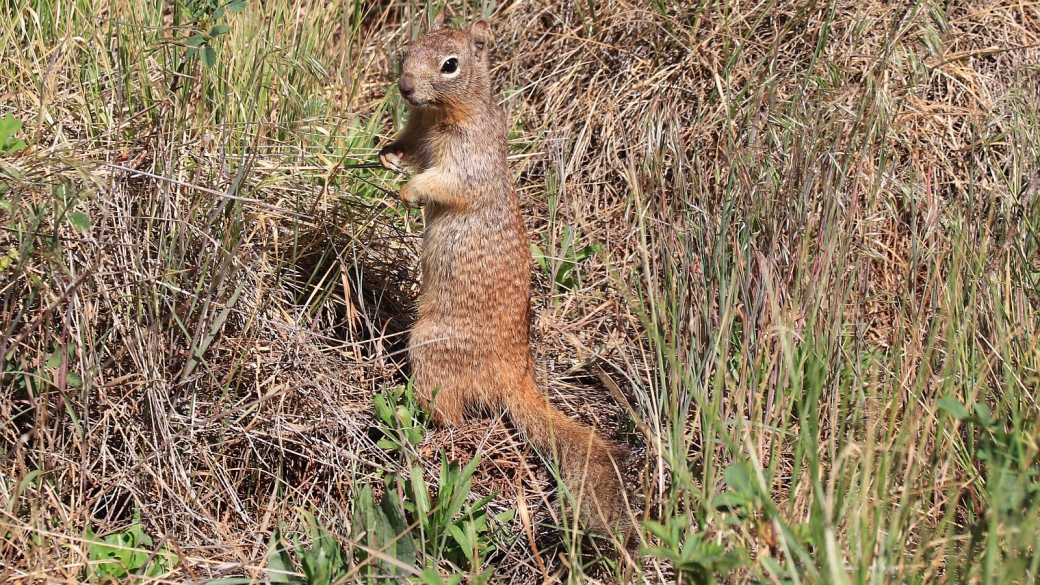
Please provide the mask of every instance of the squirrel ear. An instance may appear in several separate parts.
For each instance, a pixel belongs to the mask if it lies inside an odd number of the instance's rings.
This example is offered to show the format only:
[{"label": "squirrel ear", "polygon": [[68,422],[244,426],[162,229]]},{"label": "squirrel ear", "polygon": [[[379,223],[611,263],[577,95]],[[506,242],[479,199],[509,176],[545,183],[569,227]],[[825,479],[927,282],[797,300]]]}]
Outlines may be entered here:
[{"label": "squirrel ear", "polygon": [[489,27],[486,20],[481,19],[473,23],[470,28],[470,33],[472,41],[477,53],[483,53],[487,43],[490,39]]},{"label": "squirrel ear", "polygon": [[437,14],[433,20],[429,30],[432,32],[444,28],[445,24],[445,11],[442,11]]}]

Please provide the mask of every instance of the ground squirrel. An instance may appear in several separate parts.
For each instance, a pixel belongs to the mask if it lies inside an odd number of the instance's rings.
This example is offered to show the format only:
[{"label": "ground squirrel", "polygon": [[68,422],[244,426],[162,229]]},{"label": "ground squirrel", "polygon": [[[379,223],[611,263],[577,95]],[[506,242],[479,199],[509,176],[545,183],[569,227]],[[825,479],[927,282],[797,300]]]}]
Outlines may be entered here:
[{"label": "ground squirrel", "polygon": [[492,97],[488,61],[489,28],[483,19],[458,32],[444,26],[443,14],[435,20],[428,34],[404,48],[398,87],[411,112],[404,130],[379,153],[384,168],[400,171],[403,166],[417,173],[400,189],[400,199],[410,207],[424,206],[425,229],[422,248],[418,319],[409,339],[409,357],[417,396],[430,404],[434,424],[459,425],[468,411],[504,409],[518,429],[544,457],[556,459],[571,496],[580,502],[581,518],[596,533],[628,525],[622,485],[615,464],[624,451],[554,408],[538,390],[529,339],[531,270],[530,247],[507,162],[505,114]]}]

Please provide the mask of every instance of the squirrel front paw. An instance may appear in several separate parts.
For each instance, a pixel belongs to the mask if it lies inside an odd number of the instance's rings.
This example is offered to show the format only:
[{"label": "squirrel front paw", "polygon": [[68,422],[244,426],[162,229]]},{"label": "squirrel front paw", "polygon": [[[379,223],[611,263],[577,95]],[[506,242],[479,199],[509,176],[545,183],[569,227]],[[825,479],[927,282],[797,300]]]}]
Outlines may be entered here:
[{"label": "squirrel front paw", "polygon": [[414,177],[413,180],[406,183],[400,188],[399,195],[402,202],[409,208],[418,208],[422,206],[424,202],[422,195],[416,187],[411,183],[414,181]]},{"label": "squirrel front paw", "polygon": [[403,163],[404,151],[394,144],[390,144],[381,149],[379,155],[380,162],[385,169],[395,172],[399,174],[404,172]]}]

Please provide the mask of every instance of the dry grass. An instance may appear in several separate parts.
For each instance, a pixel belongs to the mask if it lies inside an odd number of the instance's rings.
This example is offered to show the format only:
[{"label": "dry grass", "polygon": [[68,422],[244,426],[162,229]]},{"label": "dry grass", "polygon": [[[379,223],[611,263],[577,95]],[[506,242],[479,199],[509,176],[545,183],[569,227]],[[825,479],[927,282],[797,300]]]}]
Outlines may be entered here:
[{"label": "dry grass", "polygon": [[[533,1],[452,6],[458,17],[492,16],[501,96],[513,120],[512,153],[532,241],[546,251],[549,270],[535,273],[535,349],[545,387],[561,408],[626,443],[636,452],[630,477],[648,516],[742,555],[730,581],[887,582],[1022,582],[1036,579],[1040,497],[1036,389],[1040,382],[1040,202],[1040,3],[1006,1],[949,5],[934,2],[576,3]],[[402,453],[380,449],[372,396],[404,382],[401,351],[411,318],[420,219],[406,215],[392,194],[397,178],[348,165],[367,160],[402,119],[393,91],[394,52],[417,31],[425,6],[313,2],[281,6],[251,2],[220,40],[216,67],[182,61],[185,39],[198,31],[181,12],[118,2],[0,6],[0,112],[23,120],[24,152],[0,155],[0,250],[13,260],[0,273],[0,476],[0,580],[80,582],[89,556],[86,527],[101,535],[126,529],[138,513],[146,533],[181,556],[168,580],[264,579],[272,530],[307,535],[299,510],[312,511],[352,551],[354,493],[388,473],[422,465],[435,486],[441,449],[463,462],[482,454],[472,498],[497,492],[493,512],[515,508],[520,493],[534,523],[554,522],[553,479],[500,420],[476,420],[462,429],[430,429],[423,444]],[[521,512],[491,559],[496,581],[695,580],[659,555],[637,553],[583,566],[596,555],[543,526],[528,540]],[[719,506],[718,494],[735,491],[734,462],[751,469],[754,496],[745,508]],[[997,422],[954,420],[938,406],[943,397],[989,406]],[[553,279],[575,253],[596,242],[604,249],[578,263],[570,288]],[[73,213],[87,214],[90,228],[78,229]],[[642,545],[669,547],[646,533]]]}]

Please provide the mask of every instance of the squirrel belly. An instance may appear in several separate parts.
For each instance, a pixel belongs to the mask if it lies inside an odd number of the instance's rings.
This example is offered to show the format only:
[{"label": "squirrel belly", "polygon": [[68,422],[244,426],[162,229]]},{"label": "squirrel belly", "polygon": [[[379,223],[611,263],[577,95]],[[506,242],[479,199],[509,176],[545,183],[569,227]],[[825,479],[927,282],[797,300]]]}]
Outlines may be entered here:
[{"label": "squirrel belly", "polygon": [[386,169],[410,168],[417,172],[399,191],[405,205],[424,208],[425,225],[420,265],[420,289],[417,320],[409,339],[409,359],[417,396],[430,406],[435,425],[459,426],[471,410],[504,410],[517,428],[542,456],[556,462],[571,498],[561,497],[562,502],[574,501],[584,523],[593,531],[604,533],[618,527],[627,527],[623,484],[616,466],[624,451],[553,407],[538,389],[530,343],[532,262],[528,239],[506,159],[506,125],[504,115],[492,97],[486,47],[489,39],[487,23],[479,20],[461,32],[448,29],[438,19],[428,34],[405,47],[398,86],[411,111],[404,129],[379,154]]}]

